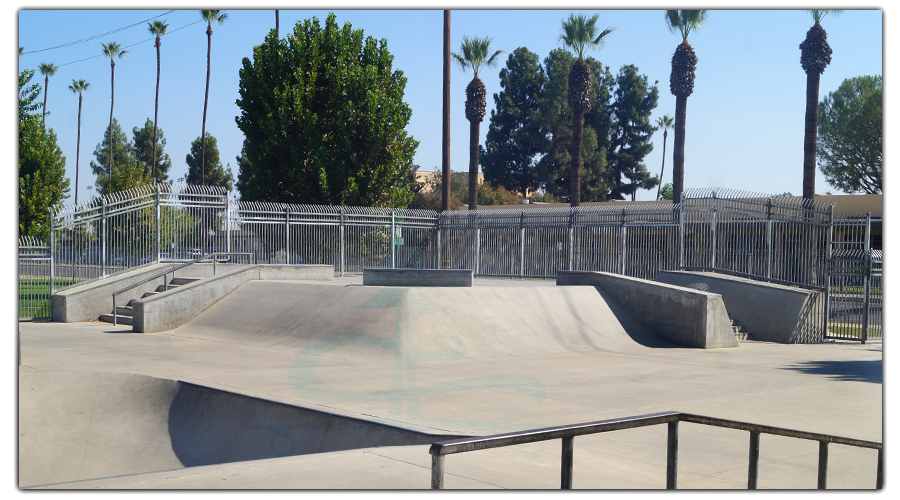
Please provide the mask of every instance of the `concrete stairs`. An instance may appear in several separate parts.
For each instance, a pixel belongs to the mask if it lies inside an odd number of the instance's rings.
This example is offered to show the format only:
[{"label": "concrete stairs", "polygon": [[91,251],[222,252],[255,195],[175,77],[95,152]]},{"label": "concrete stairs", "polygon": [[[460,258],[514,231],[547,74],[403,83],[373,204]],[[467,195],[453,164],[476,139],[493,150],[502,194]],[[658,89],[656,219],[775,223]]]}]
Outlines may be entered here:
[{"label": "concrete stairs", "polygon": [[[115,323],[125,325],[133,325],[133,307],[134,298],[123,306],[119,305],[113,313],[101,315],[98,319],[105,322],[113,323],[115,314]],[[168,290],[176,289],[180,286],[198,281],[202,278],[182,277],[176,277],[171,280],[168,285]],[[165,285],[160,285],[153,291],[144,293],[140,298],[145,298],[167,291]]]},{"label": "concrete stairs", "polygon": [[754,334],[747,331],[745,327],[739,323],[740,322],[729,313],[729,319],[736,338],[739,341],[754,340]]}]

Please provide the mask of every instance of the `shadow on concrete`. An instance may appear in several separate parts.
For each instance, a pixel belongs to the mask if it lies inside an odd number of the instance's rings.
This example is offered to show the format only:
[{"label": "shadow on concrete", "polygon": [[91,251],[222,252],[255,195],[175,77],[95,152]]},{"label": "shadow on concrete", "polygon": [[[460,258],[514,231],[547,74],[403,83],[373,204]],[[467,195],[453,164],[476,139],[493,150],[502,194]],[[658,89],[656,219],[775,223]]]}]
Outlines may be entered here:
[{"label": "shadow on concrete", "polygon": [[661,348],[683,348],[660,338],[655,332],[650,329],[621,306],[616,299],[605,291],[599,286],[594,287],[606,303],[622,327],[632,340],[641,345],[646,347]]},{"label": "shadow on concrete", "polygon": [[852,381],[867,382],[881,384],[883,380],[883,364],[882,360],[861,361],[849,360],[851,361],[814,361],[802,362],[786,368],[804,373],[829,376],[833,379],[843,381]]}]

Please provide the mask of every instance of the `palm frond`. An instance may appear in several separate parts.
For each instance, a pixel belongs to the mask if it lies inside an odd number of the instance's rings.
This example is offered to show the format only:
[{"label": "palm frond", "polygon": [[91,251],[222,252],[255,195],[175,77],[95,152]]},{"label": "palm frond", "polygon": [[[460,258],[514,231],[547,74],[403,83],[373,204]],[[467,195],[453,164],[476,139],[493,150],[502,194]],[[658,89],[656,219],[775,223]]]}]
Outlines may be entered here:
[{"label": "palm frond", "polygon": [[815,24],[820,24],[821,20],[828,15],[838,16],[844,11],[840,10],[807,10],[812,15]]},{"label": "palm frond", "polygon": [[668,115],[664,115],[658,118],[656,122],[657,126],[665,131],[674,128],[674,119]]},{"label": "palm frond", "polygon": [[39,70],[41,74],[47,76],[47,77],[55,75],[59,68],[51,63],[41,63],[39,66]]},{"label": "palm frond", "polygon": [[497,59],[504,51],[498,50],[488,57],[490,50],[492,39],[488,37],[474,37],[470,38],[464,35],[460,47],[460,53],[451,53],[451,55],[461,68],[464,71],[471,68],[475,77],[478,77],[478,71],[483,67],[494,67],[498,63]]},{"label": "palm frond", "polygon": [[602,47],[606,37],[615,31],[615,28],[608,28],[600,32],[596,25],[599,18],[599,14],[595,14],[589,17],[582,13],[570,13],[568,19],[562,21],[562,31],[558,38],[559,41],[572,49],[575,53],[578,59],[583,59],[583,54],[587,48],[594,48],[599,50]]},{"label": "palm frond", "polygon": [[148,23],[148,31],[152,34],[158,37],[165,36],[167,33],[168,25],[165,21],[155,20],[151,23]]},{"label": "palm frond", "polygon": [[697,30],[707,20],[708,14],[708,10],[665,10],[665,17],[666,25],[672,33],[678,33],[682,35],[683,41],[687,41],[689,34],[693,31]]},{"label": "palm frond", "polygon": [[121,58],[129,52],[121,49],[121,45],[115,42],[110,42],[105,44],[101,43],[103,56],[105,55],[111,58],[117,57]]},{"label": "palm frond", "polygon": [[221,10],[200,10],[201,17],[203,21],[207,22],[208,24],[212,24],[212,22],[217,22],[220,26],[228,18],[228,14],[224,13],[220,14]]},{"label": "palm frond", "polygon": [[74,93],[79,94],[88,89],[91,85],[90,83],[84,80],[76,80],[72,79],[72,84],[68,88]]}]

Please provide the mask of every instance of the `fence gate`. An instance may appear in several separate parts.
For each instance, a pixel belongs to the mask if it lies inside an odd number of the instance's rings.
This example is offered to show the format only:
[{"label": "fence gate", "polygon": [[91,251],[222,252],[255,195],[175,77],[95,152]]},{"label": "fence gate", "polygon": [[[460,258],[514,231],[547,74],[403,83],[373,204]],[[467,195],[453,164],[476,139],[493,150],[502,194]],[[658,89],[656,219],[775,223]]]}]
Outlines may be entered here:
[{"label": "fence gate", "polygon": [[828,331],[825,338],[838,339],[857,340],[863,343],[872,338],[882,338],[883,324],[883,289],[882,274],[883,252],[871,248],[872,218],[870,213],[864,216],[848,217],[834,220],[832,248],[830,262]]}]

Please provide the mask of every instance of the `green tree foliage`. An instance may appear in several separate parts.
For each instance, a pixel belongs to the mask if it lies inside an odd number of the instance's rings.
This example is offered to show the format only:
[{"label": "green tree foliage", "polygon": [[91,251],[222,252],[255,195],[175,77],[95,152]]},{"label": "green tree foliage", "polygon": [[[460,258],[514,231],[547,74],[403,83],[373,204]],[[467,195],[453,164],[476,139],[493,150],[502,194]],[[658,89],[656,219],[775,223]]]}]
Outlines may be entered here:
[{"label": "green tree foliage", "polygon": [[[410,178],[415,184],[412,189],[415,195],[407,208],[426,209],[441,211],[443,181],[439,169],[435,167],[434,174],[422,182],[416,182],[414,173]],[[521,198],[515,193],[500,186],[494,188],[486,182],[476,186],[477,205],[507,205],[520,203]],[[467,205],[469,185],[467,172],[451,172],[450,181],[450,210],[466,209]]]},{"label": "green tree foliage", "polygon": [[354,30],[348,22],[339,28],[334,14],[329,14],[323,29],[316,18],[297,23],[292,33],[281,39],[272,30],[262,44],[254,48],[252,60],[245,57],[240,74],[237,124],[246,136],[246,156],[254,169],[240,179],[241,199],[301,203],[405,207],[414,195],[407,180],[414,167],[412,161],[418,143],[404,131],[411,115],[410,107],[402,101],[406,80],[401,71],[392,71],[392,56],[388,51],[386,41],[363,36],[363,30]]},{"label": "green tree foliage", "polygon": [[673,183],[664,183],[661,187],[659,194],[659,200],[673,200],[674,195],[673,188]]},{"label": "green tree foliage", "polygon": [[[117,120],[113,119],[111,128],[105,131],[102,141],[95,147],[94,154],[95,160],[90,161],[90,167],[95,177],[95,184],[97,193],[103,195],[127,189],[150,182],[149,170],[135,159],[134,150],[134,144],[128,137]],[[109,161],[110,148],[112,150],[113,178],[111,186],[107,168]],[[110,130],[112,134],[112,141],[110,141]]]},{"label": "green tree foliage", "polygon": [[624,65],[616,78],[615,96],[611,107],[614,117],[615,127],[612,131],[608,153],[608,164],[610,168],[610,188],[609,198],[614,199],[624,199],[624,195],[630,195],[633,201],[636,189],[651,189],[659,183],[659,179],[648,172],[643,160],[654,149],[650,138],[657,128],[651,124],[651,115],[658,103],[658,90],[656,85],[649,85],[647,77],[638,74],[638,69],[633,65]]},{"label": "green tree foliage", "polygon": [[[201,178],[205,178],[205,185],[223,187],[230,191],[233,183],[233,176],[230,168],[223,167],[220,161],[220,157],[216,138],[208,133],[206,135],[205,145],[202,145],[199,137],[191,143],[191,149],[185,160],[188,166],[188,172],[186,180],[187,184],[201,184]],[[205,147],[205,165],[202,171],[200,167],[202,151]]]},{"label": "green tree foliage", "polygon": [[153,121],[148,118],[142,128],[134,127],[132,131],[133,135],[133,150],[135,160],[146,168],[147,176],[152,179],[153,175],[153,154],[156,153],[156,180],[160,182],[166,182],[168,179],[168,172],[171,166],[171,158],[163,151],[166,143],[162,130],[157,128],[155,131],[156,143],[155,150],[153,145],[154,131]]},{"label": "green tree foliage", "polygon": [[549,142],[541,125],[540,108],[543,90],[547,80],[538,56],[521,46],[508,56],[506,67],[500,70],[501,93],[494,94],[495,109],[491,113],[490,124],[485,143],[480,155],[485,181],[494,186],[501,186],[508,190],[519,192],[524,196],[528,191],[538,187],[537,162]]},{"label": "green tree foliage", "polygon": [[18,153],[19,185],[19,235],[24,236],[39,236],[45,238],[49,236],[49,209],[58,210],[69,191],[69,181],[65,176],[65,158],[56,142],[56,134],[51,130],[46,130],[42,122],[42,117],[35,112],[41,108],[41,103],[36,101],[42,90],[38,84],[28,85],[35,72],[26,70],[19,74],[19,136]]},{"label": "green tree foliage", "polygon": [[882,194],[882,138],[882,76],[860,76],[844,80],[837,90],[828,94],[822,101],[819,107],[817,156],[819,166],[831,186],[848,193]]}]

